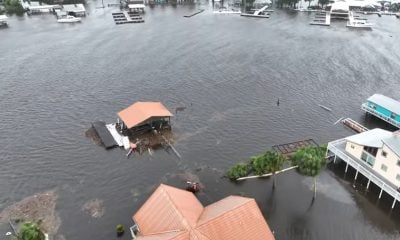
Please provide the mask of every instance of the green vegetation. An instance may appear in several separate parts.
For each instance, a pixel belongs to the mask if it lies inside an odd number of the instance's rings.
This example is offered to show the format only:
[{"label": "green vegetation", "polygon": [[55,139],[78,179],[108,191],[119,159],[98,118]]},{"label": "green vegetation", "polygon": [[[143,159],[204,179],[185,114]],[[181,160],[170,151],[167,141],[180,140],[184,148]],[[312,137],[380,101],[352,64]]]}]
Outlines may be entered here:
[{"label": "green vegetation", "polygon": [[124,226],[122,224],[118,224],[116,227],[116,232],[118,236],[119,236],[123,235],[124,231]]},{"label": "green vegetation", "polygon": [[325,158],[326,145],[318,147],[313,147],[309,146],[297,150],[291,158],[293,165],[298,166],[298,172],[306,176],[314,177],[314,194],[313,199],[317,198],[316,197],[317,177],[326,163]]},{"label": "green vegetation", "polygon": [[20,227],[18,236],[13,239],[18,240],[43,240],[45,239],[45,235],[44,234],[40,229],[38,225],[38,224],[30,222],[24,222]]},{"label": "green vegetation", "polygon": [[226,176],[231,180],[235,180],[241,177],[245,177],[246,176],[250,173],[251,169],[251,166],[247,164],[243,163],[237,163],[237,164],[233,166],[227,171]]},{"label": "green vegetation", "polygon": [[327,5],[329,2],[329,0],[318,0],[318,4],[319,4],[323,7]]},{"label": "green vegetation", "polygon": [[275,174],[277,171],[281,170],[284,162],[286,160],[284,156],[274,151],[268,151],[262,155],[258,155],[251,158],[251,163],[253,167],[253,168],[257,175],[261,175],[269,173],[272,173],[273,183],[273,189],[274,189],[276,185]]},{"label": "green vegetation", "polygon": [[5,0],[4,3],[5,10],[8,14],[12,14],[23,15],[23,14],[25,11],[21,4],[19,0]]}]

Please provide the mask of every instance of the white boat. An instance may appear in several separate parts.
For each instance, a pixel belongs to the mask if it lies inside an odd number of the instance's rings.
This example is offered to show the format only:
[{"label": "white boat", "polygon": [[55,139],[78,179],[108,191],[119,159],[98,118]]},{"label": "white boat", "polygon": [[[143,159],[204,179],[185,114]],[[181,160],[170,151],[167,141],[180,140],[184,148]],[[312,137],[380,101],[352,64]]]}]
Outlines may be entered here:
[{"label": "white boat", "polygon": [[71,23],[80,22],[81,20],[81,18],[80,17],[76,17],[69,15],[68,15],[65,17],[57,20],[57,22],[62,23]]},{"label": "white boat", "polygon": [[352,12],[349,12],[349,21],[348,19],[346,27],[352,28],[363,29],[368,29],[368,30],[372,29],[372,24],[363,19],[357,19],[353,16]]},{"label": "white boat", "polygon": [[372,24],[367,22],[364,20],[353,20],[352,22],[348,21],[346,26],[350,28],[354,28],[367,29],[372,29]]},{"label": "white boat", "polygon": [[8,17],[5,15],[0,15],[0,26],[7,26],[8,24],[7,19],[8,21]]}]

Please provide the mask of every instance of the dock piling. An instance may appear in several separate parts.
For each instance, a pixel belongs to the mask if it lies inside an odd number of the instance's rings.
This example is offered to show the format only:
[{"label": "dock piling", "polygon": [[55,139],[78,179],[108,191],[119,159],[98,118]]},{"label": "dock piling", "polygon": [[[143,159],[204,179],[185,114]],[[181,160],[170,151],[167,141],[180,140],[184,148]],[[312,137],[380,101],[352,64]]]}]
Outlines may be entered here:
[{"label": "dock piling", "polygon": [[368,177],[368,182],[366,188],[368,190],[370,183],[370,179]]},{"label": "dock piling", "polygon": [[345,174],[346,172],[347,174],[348,167],[348,163],[346,162]]},{"label": "dock piling", "polygon": [[378,198],[380,199],[382,195],[383,189],[381,187],[380,193]]},{"label": "dock piling", "polygon": [[395,207],[396,199],[394,199],[393,203],[391,208],[393,209]]}]

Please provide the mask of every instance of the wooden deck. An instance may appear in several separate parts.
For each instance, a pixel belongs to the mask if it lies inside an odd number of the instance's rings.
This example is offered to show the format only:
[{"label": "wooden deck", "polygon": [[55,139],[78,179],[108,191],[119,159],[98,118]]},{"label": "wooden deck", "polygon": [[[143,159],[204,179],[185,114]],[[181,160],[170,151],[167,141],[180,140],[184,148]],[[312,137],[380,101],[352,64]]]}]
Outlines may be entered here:
[{"label": "wooden deck", "polygon": [[283,144],[277,145],[272,146],[272,149],[275,151],[284,155],[288,155],[292,154],[298,150],[300,148],[308,146],[318,146],[318,144],[312,139],[305,139],[307,140],[302,140],[300,141]]},{"label": "wooden deck", "polygon": [[344,125],[359,133],[364,132],[370,130],[359,123],[350,118],[345,118],[347,119],[343,119],[342,122]]}]

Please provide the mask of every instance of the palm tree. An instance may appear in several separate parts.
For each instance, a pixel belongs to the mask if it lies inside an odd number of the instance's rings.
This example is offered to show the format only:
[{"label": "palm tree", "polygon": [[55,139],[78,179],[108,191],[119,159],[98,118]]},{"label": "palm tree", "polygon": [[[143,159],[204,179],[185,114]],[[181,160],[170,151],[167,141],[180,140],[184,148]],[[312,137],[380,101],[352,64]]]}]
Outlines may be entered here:
[{"label": "palm tree", "polygon": [[273,183],[273,188],[274,190],[276,186],[275,173],[278,171],[282,169],[283,164],[285,160],[285,157],[279,153],[278,153],[274,151],[267,151],[267,152],[261,155],[256,156],[252,157],[251,161],[253,166],[253,168],[258,175],[261,175],[267,173],[272,173]]},{"label": "palm tree", "polygon": [[44,240],[45,238],[45,237],[44,233],[40,230],[39,226],[35,223],[29,222],[25,222],[27,223],[22,224],[20,228],[18,236],[18,240]]},{"label": "palm tree", "polygon": [[291,158],[293,165],[298,165],[298,171],[305,176],[309,176],[314,178],[314,194],[313,199],[317,198],[316,197],[317,181],[317,177],[326,163],[325,158],[325,152],[326,146],[317,147],[313,147],[309,146],[297,150]]}]

